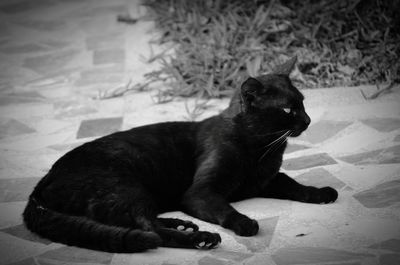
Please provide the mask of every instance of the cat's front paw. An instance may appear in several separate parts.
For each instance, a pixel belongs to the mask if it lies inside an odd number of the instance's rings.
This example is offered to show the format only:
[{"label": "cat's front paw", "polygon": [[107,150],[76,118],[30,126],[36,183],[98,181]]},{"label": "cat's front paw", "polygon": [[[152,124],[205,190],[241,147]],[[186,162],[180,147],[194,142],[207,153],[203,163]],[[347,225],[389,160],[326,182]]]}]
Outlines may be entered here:
[{"label": "cat's front paw", "polygon": [[259,230],[259,226],[256,220],[251,219],[248,217],[244,215],[240,214],[235,214],[230,216],[229,216],[225,222],[224,221],[223,227],[233,230],[237,235],[242,236],[253,236],[257,234]]},{"label": "cat's front paw", "polygon": [[324,204],[331,203],[337,200],[338,196],[338,192],[334,189],[330,187],[322,187],[324,188],[320,188],[314,191],[311,197],[313,203],[317,203]]}]

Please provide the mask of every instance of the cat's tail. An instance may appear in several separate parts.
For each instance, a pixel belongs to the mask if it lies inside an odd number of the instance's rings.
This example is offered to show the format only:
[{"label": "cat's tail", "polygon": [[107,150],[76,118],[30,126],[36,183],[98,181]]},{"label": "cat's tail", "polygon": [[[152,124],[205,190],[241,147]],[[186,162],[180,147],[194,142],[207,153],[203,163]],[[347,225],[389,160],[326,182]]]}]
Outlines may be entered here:
[{"label": "cat's tail", "polygon": [[29,230],[43,237],[63,244],[103,251],[119,253],[127,253],[140,252],[160,246],[162,242],[158,234],[137,229],[130,229],[102,224],[83,216],[70,216],[44,207],[35,199],[31,197],[28,202],[23,214],[24,223]]}]

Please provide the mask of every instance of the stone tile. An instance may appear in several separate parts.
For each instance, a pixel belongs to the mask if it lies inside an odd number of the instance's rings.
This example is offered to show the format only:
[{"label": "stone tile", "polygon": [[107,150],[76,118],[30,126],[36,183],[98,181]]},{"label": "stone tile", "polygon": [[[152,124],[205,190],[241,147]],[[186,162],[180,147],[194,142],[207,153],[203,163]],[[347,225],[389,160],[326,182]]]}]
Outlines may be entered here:
[{"label": "stone tile", "polygon": [[337,164],[337,162],[331,157],[328,154],[324,153],[321,153],[317,154],[305,156],[304,156],[296,158],[287,159],[283,161],[282,167],[286,170],[297,170],[315,167],[319,166],[323,166]]},{"label": "stone tile", "polygon": [[120,130],[122,124],[123,118],[121,117],[118,117],[114,118],[108,118],[92,120],[86,120],[82,121],[79,129],[77,135],[77,139],[82,138],[99,136],[103,136],[117,131]]},{"label": "stone tile", "polygon": [[73,59],[79,55],[79,51],[75,49],[70,49],[48,54],[40,55],[34,57],[26,58],[24,62],[23,66],[28,68],[40,74],[47,74],[56,72],[60,71],[67,66],[67,64],[73,60]]},{"label": "stone tile", "polygon": [[97,74],[86,75],[83,77],[78,78],[74,84],[74,85],[78,87],[82,87],[92,85],[96,85],[94,86],[98,87],[98,84],[106,85],[107,88],[114,88],[118,85],[120,85],[124,82],[125,78],[123,74],[119,73],[107,73],[109,74],[95,73]]},{"label": "stone tile", "polygon": [[231,251],[221,250],[220,248],[216,248],[218,249],[213,250],[211,254],[215,257],[219,258],[220,259],[232,261],[236,263],[240,263],[249,258],[252,256],[253,256],[253,254],[241,252],[237,252]]},{"label": "stone tile", "polygon": [[35,234],[34,234],[27,229],[24,224],[21,224],[19,225],[7,228],[0,230],[0,231],[14,236],[22,239],[30,241],[35,242],[41,243],[47,245],[51,244],[52,242],[46,239],[42,238]]},{"label": "stone tile", "polygon": [[42,265],[34,258],[28,258],[17,262],[14,262],[7,265],[40,265],[38,264]]},{"label": "stone tile", "polygon": [[25,92],[16,92],[9,95],[11,95],[21,97],[36,99],[40,100],[44,100],[43,96],[39,93],[36,91],[27,91]]},{"label": "stone tile", "polygon": [[108,116],[124,116],[126,112],[126,102],[123,97],[114,97],[116,98],[112,98],[105,100],[100,100],[97,105],[98,107],[102,112],[103,113],[107,113]]},{"label": "stone tile", "polygon": [[[71,67],[66,68],[62,69],[43,75],[36,74],[38,76],[27,81],[26,85],[29,85],[45,98],[50,98],[45,95],[43,96],[43,92],[51,88],[57,91],[52,94],[57,93],[61,86],[68,94],[68,90],[72,90],[70,85],[68,83],[72,77],[77,78],[75,77],[79,74],[80,68],[72,65]],[[66,92],[61,92],[60,95],[66,95]],[[51,50],[58,49],[50,47]]]},{"label": "stone tile", "polygon": [[111,253],[96,251],[81,248],[73,247],[62,247],[57,249],[46,252],[39,256],[38,255],[38,259],[44,259],[60,261],[56,263],[80,263],[101,264],[110,264],[113,254]]},{"label": "stone tile", "polygon": [[125,12],[127,7],[123,5],[103,5],[105,6],[91,7],[92,8],[85,10],[80,11],[82,12],[77,12],[76,16],[77,15],[80,16],[86,16],[90,17],[106,15],[110,15],[114,14],[116,15]]},{"label": "stone tile", "polygon": [[400,145],[396,145],[388,148],[370,151],[352,155],[347,156],[339,157],[339,159],[352,164],[358,165],[377,164],[387,164],[400,163]]},{"label": "stone tile", "polygon": [[346,184],[340,180],[338,179],[328,171],[322,168],[316,168],[318,169],[313,169],[307,172],[295,177],[296,180],[305,185],[318,187],[319,188],[321,187],[330,186],[336,189],[340,189],[344,187]]},{"label": "stone tile", "polygon": [[40,43],[41,44],[55,50],[58,49],[62,49],[67,47],[71,43],[64,41],[52,39],[43,39],[45,40],[41,40]]},{"label": "stone tile", "polygon": [[33,189],[40,179],[41,178],[18,178],[14,179],[0,179],[0,202],[7,202],[26,201]]},{"label": "stone tile", "polygon": [[[361,216],[353,219],[353,220],[346,218],[346,225],[339,228],[341,235],[347,235],[347,240],[352,240],[354,239],[363,240],[360,247],[368,247],[368,245],[365,245],[365,239],[372,240],[368,242],[380,242],[399,236],[400,230],[399,222],[397,218],[389,219],[390,217],[381,218],[373,216],[378,212],[374,211],[369,211],[361,206],[356,204],[355,203],[353,209],[367,212],[368,213]],[[395,215],[398,208],[394,206],[394,210],[390,211],[390,215]],[[346,211],[347,208],[341,207],[339,211]],[[328,214],[325,210],[325,212],[321,214]],[[368,252],[372,252],[370,249]]]},{"label": "stone tile", "polygon": [[377,158],[383,151],[383,149],[379,149],[379,150],[370,151],[357,154],[340,157],[337,159],[339,159],[348,163],[356,164],[357,165],[374,164],[378,164]]},{"label": "stone tile", "polygon": [[23,1],[20,1],[13,3],[8,4],[0,7],[1,11],[7,14],[15,14],[30,11],[35,9],[39,9],[54,4],[54,1],[50,0],[40,0],[34,1],[27,0]]},{"label": "stone tile", "polygon": [[[22,262],[32,257],[39,255],[50,248],[54,247],[50,245],[46,245],[34,242],[28,241],[0,232],[0,264],[10,264],[14,262]],[[28,263],[20,263],[23,264],[30,264]]]},{"label": "stone tile", "polygon": [[124,255],[114,255],[112,260],[111,265],[119,265],[123,264],[138,265],[146,264],[151,265],[158,265],[163,263],[170,264],[196,264],[196,261],[201,257],[205,256],[210,251],[195,250],[191,249],[173,248],[158,248],[153,251],[148,251],[144,253],[139,253]]},{"label": "stone tile", "polygon": [[112,49],[96,50],[93,53],[93,64],[95,65],[110,64],[118,64],[125,63],[125,50],[120,48],[116,48]]},{"label": "stone tile", "polygon": [[40,177],[47,173],[51,165],[59,159],[60,155],[59,153],[49,150],[42,150],[44,149],[32,152],[21,151],[23,152],[15,151],[1,151],[0,159],[4,159],[6,156],[5,163],[0,163],[0,168],[2,168],[2,165],[9,165],[9,167],[14,169],[12,170],[2,171],[5,172],[10,173],[10,177],[4,176],[0,176],[0,178],[4,179],[21,178],[25,178]]},{"label": "stone tile", "polygon": [[0,36],[0,47],[4,47],[3,46],[10,43],[10,38],[7,36],[5,36],[6,32],[3,31],[7,31],[8,27],[5,25],[1,25],[0,27],[0,31],[3,32],[4,35],[3,36]]},{"label": "stone tile", "polygon": [[0,139],[5,138],[11,136],[15,136],[32,133],[36,132],[37,131],[20,122],[14,119],[11,119],[5,123],[0,125]]},{"label": "stone tile", "polygon": [[60,100],[74,97],[75,92],[72,85],[71,84],[67,79],[59,78],[48,78],[50,79],[46,79],[42,82],[39,82],[31,86],[40,89],[40,94],[44,97],[50,101],[56,100]]},{"label": "stone tile", "polygon": [[342,156],[359,153],[365,151],[367,147],[380,147],[382,143],[387,141],[387,135],[377,131],[361,123],[355,123],[350,128],[346,130],[346,133],[341,133],[341,136],[336,138],[334,141],[327,141],[323,143],[320,147],[331,155]]},{"label": "stone tile", "polygon": [[304,138],[308,141],[314,144],[323,142],[324,141],[332,137],[347,127],[352,124],[352,122],[344,121],[336,121],[322,120],[312,125],[303,133],[302,138]]},{"label": "stone tile", "polygon": [[382,254],[379,258],[379,264],[382,265],[396,265],[400,264],[400,255],[398,254]]},{"label": "stone tile", "polygon": [[26,202],[24,201],[20,201],[18,202],[12,202],[0,203],[0,228],[4,228],[18,225],[22,223],[22,213],[25,208]]},{"label": "stone tile", "polygon": [[86,46],[88,50],[105,50],[120,49],[124,48],[125,43],[125,39],[123,34],[119,33],[111,33],[102,35],[94,36],[89,36],[86,40]]},{"label": "stone tile", "polygon": [[28,103],[32,103],[41,102],[44,100],[36,97],[32,97],[28,96],[20,95],[7,94],[7,95],[0,96],[0,106],[5,106],[19,104]]},{"label": "stone tile", "polygon": [[65,127],[70,127],[71,124],[69,123],[53,119],[46,119],[40,118],[40,120],[32,120],[30,124],[35,129],[42,134],[50,134],[61,131],[62,129],[64,132],[69,129]]},{"label": "stone tile", "polygon": [[390,132],[396,130],[400,128],[400,119],[390,118],[371,118],[373,119],[368,119],[362,120],[363,123],[381,132]]},{"label": "stone tile", "polygon": [[116,67],[109,67],[97,68],[85,70],[80,73],[80,78],[78,78],[74,84],[77,86],[83,86],[95,84],[104,84],[102,83],[110,84],[121,83],[124,81],[125,77],[123,73],[124,69],[123,65],[119,65]]},{"label": "stone tile", "polygon": [[[30,69],[24,67],[21,61],[28,56],[23,55],[19,56],[15,56],[15,54],[3,55],[5,54],[0,54],[2,61],[0,65],[0,79],[2,84],[8,82],[12,86],[18,85],[16,86],[22,85],[25,89],[25,83],[29,82],[34,79],[39,77],[40,75]],[[18,91],[21,87],[15,87]],[[29,56],[33,56],[30,53]]]},{"label": "stone tile", "polygon": [[296,144],[290,144],[290,142],[285,150],[285,154],[287,154],[295,152],[300,150],[309,149],[310,147],[304,145]]},{"label": "stone tile", "polygon": [[299,247],[297,248],[282,248],[275,252],[272,256],[277,265],[302,264],[309,264],[331,262],[337,262],[358,261],[370,257],[375,257],[370,254],[357,253],[343,250],[332,249],[328,248],[308,247]]},{"label": "stone tile", "polygon": [[231,263],[229,261],[220,259],[214,257],[208,256],[206,256],[199,259],[197,264],[200,265],[230,265]]},{"label": "stone tile", "polygon": [[369,246],[369,248],[382,250],[386,250],[400,253],[400,239],[389,239],[373,245]]},{"label": "stone tile", "polygon": [[0,52],[6,54],[20,54],[40,52],[44,52],[49,50],[49,49],[38,44],[32,43],[28,43],[24,44],[21,44],[9,46],[5,46],[0,48]]},{"label": "stone tile", "polygon": [[45,103],[34,102],[30,103],[31,102],[24,104],[12,104],[5,106],[0,106],[0,118],[7,119],[12,119],[21,120],[29,118],[38,117],[49,117],[53,116],[54,111],[53,104]]},{"label": "stone tile", "polygon": [[357,193],[353,197],[356,199],[367,208],[382,208],[390,206],[400,202],[400,180],[395,180],[380,184],[373,188]]},{"label": "stone tile", "polygon": [[30,151],[34,151],[40,149],[45,148],[52,145],[65,142],[69,138],[73,137],[73,132],[61,132],[57,133],[45,135],[40,135],[36,134],[28,137],[28,136],[24,137],[21,139],[2,143],[0,146],[1,149],[6,150],[24,151],[25,152]]},{"label": "stone tile", "polygon": [[260,231],[259,232],[256,236],[249,238],[236,236],[234,237],[237,242],[245,246],[249,251],[253,253],[258,252],[264,252],[266,248],[268,248],[274,234],[275,228],[279,219],[279,217],[271,217],[273,218],[269,218],[263,219],[258,221],[260,227]]},{"label": "stone tile", "polygon": [[49,148],[57,151],[66,152],[71,151],[73,149],[83,144],[83,142],[78,142],[76,143],[58,144],[50,146],[47,147]]},{"label": "stone tile", "polygon": [[[338,263],[328,263],[331,265],[361,265],[364,263],[358,262],[342,262]],[[327,263],[326,265],[328,265]]]},{"label": "stone tile", "polygon": [[40,31],[47,31],[51,32],[53,31],[57,32],[61,31],[66,27],[66,23],[64,21],[58,20],[21,20],[17,22],[16,23],[16,24],[29,29],[32,29]]},{"label": "stone tile", "polygon": [[91,35],[93,36],[100,35],[108,33],[116,33],[118,32],[123,33],[125,32],[125,28],[120,25],[121,24],[116,23],[116,16],[114,16],[114,17],[109,14],[108,16],[101,16],[93,17],[85,19],[80,19],[79,24],[79,28],[87,35]]},{"label": "stone tile", "polygon": [[54,114],[56,118],[64,118],[73,117],[90,114],[95,113],[98,111],[84,102],[72,101],[61,101],[54,104],[54,110],[55,108]]},{"label": "stone tile", "polygon": [[267,253],[257,253],[248,259],[243,263],[234,263],[236,264],[255,265],[275,265],[277,264],[273,261],[271,256]]}]

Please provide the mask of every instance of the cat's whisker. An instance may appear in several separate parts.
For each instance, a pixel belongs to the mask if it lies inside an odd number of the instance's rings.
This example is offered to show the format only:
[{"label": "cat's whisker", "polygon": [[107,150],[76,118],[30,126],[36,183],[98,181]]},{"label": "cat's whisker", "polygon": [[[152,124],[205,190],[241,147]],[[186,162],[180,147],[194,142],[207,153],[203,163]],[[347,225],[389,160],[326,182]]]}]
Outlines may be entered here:
[{"label": "cat's whisker", "polygon": [[272,142],[266,146],[274,145],[273,144],[280,141],[281,139],[286,137],[288,133],[289,132],[285,132],[284,134],[277,139]]},{"label": "cat's whisker", "polygon": [[282,139],[279,143],[277,143],[271,151],[272,152],[273,152],[279,148],[283,143],[287,141],[287,138],[288,137],[292,134],[291,133],[290,131],[287,136],[287,137],[286,137]]},{"label": "cat's whisker", "polygon": [[278,138],[272,142],[265,146],[263,147],[265,148],[269,146],[270,146],[263,154],[258,160],[260,162],[271,150],[272,152],[275,151],[280,146],[287,140],[287,136],[291,134],[291,132],[290,130],[286,130],[286,132]]},{"label": "cat's whisker", "polygon": [[264,148],[270,146],[274,144],[280,140],[282,139],[280,138],[286,137],[288,132],[290,131],[287,130],[283,130],[280,132],[285,132],[285,133],[275,140],[268,144],[263,147]]}]

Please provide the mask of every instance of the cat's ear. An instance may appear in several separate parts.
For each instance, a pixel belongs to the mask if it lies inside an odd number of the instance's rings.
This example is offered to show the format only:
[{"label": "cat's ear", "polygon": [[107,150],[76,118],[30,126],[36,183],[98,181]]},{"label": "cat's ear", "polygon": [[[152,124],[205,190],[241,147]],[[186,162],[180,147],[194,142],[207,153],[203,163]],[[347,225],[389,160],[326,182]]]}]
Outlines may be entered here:
[{"label": "cat's ear", "polygon": [[250,106],[257,96],[258,92],[260,92],[263,88],[263,86],[257,79],[250,77],[242,84],[241,89],[241,93],[240,93],[242,105],[244,105],[245,109],[246,109]]},{"label": "cat's ear", "polygon": [[296,55],[294,56],[282,64],[281,65],[277,65],[273,71],[272,74],[276,74],[285,75],[289,76],[290,74],[294,69],[295,65],[297,61],[297,57]]}]

